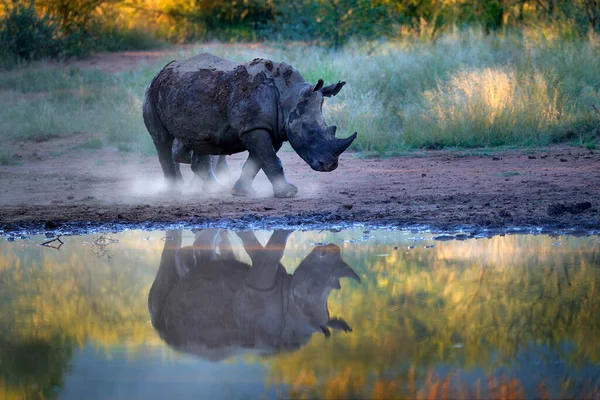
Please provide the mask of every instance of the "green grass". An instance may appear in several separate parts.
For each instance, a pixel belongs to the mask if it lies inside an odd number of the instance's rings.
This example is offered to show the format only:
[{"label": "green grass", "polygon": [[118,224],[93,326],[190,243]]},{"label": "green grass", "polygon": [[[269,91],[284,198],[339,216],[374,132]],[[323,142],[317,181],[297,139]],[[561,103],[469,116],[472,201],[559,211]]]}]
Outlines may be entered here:
[{"label": "green grass", "polygon": [[97,137],[92,137],[78,146],[79,148],[88,149],[99,149],[105,146],[101,138]]},{"label": "green grass", "polygon": [[496,175],[499,176],[505,177],[518,176],[522,174],[520,172],[512,171],[505,171],[498,174]]},{"label": "green grass", "polygon": [[[179,57],[206,51],[239,61],[248,61],[256,56],[285,61],[297,68],[310,82],[322,78],[328,83],[344,80],[348,83],[338,96],[325,100],[324,111],[326,122],[337,125],[340,137],[357,131],[359,135],[352,148],[365,154],[397,155],[413,149],[527,147],[533,147],[565,142],[592,149],[597,147],[600,118],[600,40],[595,36],[570,41],[523,32],[487,36],[475,29],[444,36],[433,42],[390,41],[377,47],[355,44],[336,50],[310,46],[302,43],[279,43],[258,45],[200,45]],[[0,100],[4,106],[0,110],[0,140],[34,139],[50,135],[68,135],[76,131],[91,133],[97,140],[93,146],[110,145],[126,151],[154,154],[155,150],[142,121],[141,109],[145,87],[165,63],[176,57],[171,56],[151,66],[142,67],[134,71],[113,75],[97,71],[39,65],[0,73]]]},{"label": "green grass", "polygon": [[18,165],[20,163],[14,159],[7,153],[3,153],[1,154],[0,155],[0,166]]}]

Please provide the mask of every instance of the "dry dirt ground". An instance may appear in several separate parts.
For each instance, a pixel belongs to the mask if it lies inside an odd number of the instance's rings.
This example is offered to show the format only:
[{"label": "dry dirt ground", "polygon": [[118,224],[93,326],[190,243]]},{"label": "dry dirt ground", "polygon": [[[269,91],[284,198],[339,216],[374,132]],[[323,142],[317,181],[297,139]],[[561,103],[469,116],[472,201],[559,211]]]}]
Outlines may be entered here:
[{"label": "dry dirt ground", "polygon": [[[237,198],[227,192],[209,195],[202,192],[200,182],[194,180],[188,165],[181,165],[185,180],[178,193],[165,191],[162,174],[157,158],[121,152],[113,148],[87,149],[77,146],[90,138],[81,134],[39,143],[14,143],[10,154],[19,154],[18,165],[0,166],[0,225],[6,231],[23,227],[55,227],[64,223],[83,222],[124,223],[169,222],[201,223],[209,219],[256,220],[264,216],[284,222],[353,222],[387,223],[399,226],[426,224],[442,229],[450,229],[461,225],[484,228],[526,227],[600,229],[600,153],[579,148],[561,147],[539,149],[534,152],[521,150],[505,151],[494,156],[442,151],[417,153],[410,156],[375,159],[361,159],[352,154],[343,154],[338,170],[328,173],[315,172],[292,151],[279,152],[290,181],[299,187],[299,194],[293,199],[273,199],[270,184],[261,172],[255,183],[260,198]],[[236,178],[247,155],[243,153],[229,157],[232,178]]]},{"label": "dry dirt ground", "polygon": [[[112,148],[88,149],[78,146],[90,139],[84,133],[40,142],[9,143],[4,146],[10,154],[16,154],[17,165],[0,166],[0,234],[23,228],[36,230],[66,226],[83,226],[87,223],[123,224],[166,222],[202,223],[212,219],[229,219],[235,221],[274,221],[294,223],[316,223],[365,222],[400,226],[427,225],[441,230],[461,227],[503,229],[514,227],[600,231],[600,152],[573,147],[555,147],[533,150],[511,150],[489,154],[478,150],[457,152],[442,151],[413,153],[409,156],[378,159],[365,159],[349,153],[343,155],[338,169],[330,173],[314,172],[293,151],[279,152],[289,180],[300,188],[298,195],[291,199],[273,199],[270,185],[261,172],[255,184],[261,197],[240,199],[227,192],[209,195],[202,192],[200,183],[191,181],[192,175],[187,165],[182,166],[185,182],[177,193],[165,191],[161,170],[157,158],[122,152]],[[159,52],[126,52],[100,55],[77,63],[81,66],[121,72],[164,55]],[[229,157],[232,179],[237,178],[246,153]]]}]

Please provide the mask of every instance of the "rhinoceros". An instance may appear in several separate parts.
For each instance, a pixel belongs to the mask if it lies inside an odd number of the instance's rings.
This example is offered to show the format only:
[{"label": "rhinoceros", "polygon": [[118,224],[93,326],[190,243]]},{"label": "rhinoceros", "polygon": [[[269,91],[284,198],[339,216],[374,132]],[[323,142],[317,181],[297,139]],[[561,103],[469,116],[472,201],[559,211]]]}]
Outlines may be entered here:
[{"label": "rhinoceros", "polygon": [[[315,84],[308,83],[298,71],[288,64],[258,58],[243,64],[232,62],[207,53],[169,63],[155,76],[146,90],[143,112],[144,121],[156,147],[160,163],[167,181],[174,182],[182,178],[177,159],[182,154],[191,154],[191,168],[205,183],[205,190],[212,191],[220,186],[211,168],[210,155],[228,155],[248,150],[249,156],[242,169],[241,175],[233,187],[232,194],[242,196],[253,195],[252,181],[261,168],[272,184],[275,197],[294,197],[298,188],[287,181],[280,161],[276,154],[286,140],[297,153],[313,169],[319,171],[331,171],[337,168],[339,155],[348,148],[357,136],[356,132],[345,139],[335,138],[336,126],[327,126],[322,115],[323,98],[337,95],[346,82],[340,81],[326,87],[321,79]],[[174,150],[173,144],[176,139],[179,143]]]},{"label": "rhinoceros", "polygon": [[341,259],[339,247],[333,244],[315,247],[290,276],[281,262],[289,231],[275,231],[264,248],[251,231],[238,233],[252,262],[252,266],[237,259],[226,234],[222,231],[208,230],[197,232],[193,246],[182,247],[181,231],[168,231],[156,278],[149,292],[148,303],[152,325],[166,343],[179,351],[197,355],[209,360],[215,361],[249,352],[266,355],[295,350],[308,343],[314,332],[321,332],[327,337],[331,336],[330,328],[351,332],[351,328],[343,319],[331,318],[327,306],[327,300],[331,290],[340,288],[339,278],[348,277],[360,282],[359,276]]}]

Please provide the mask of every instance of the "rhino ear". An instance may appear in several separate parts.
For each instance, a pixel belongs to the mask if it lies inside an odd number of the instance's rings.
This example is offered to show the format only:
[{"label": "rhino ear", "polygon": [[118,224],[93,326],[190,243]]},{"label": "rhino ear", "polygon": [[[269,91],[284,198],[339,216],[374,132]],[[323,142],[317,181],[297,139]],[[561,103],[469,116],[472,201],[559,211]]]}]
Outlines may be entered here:
[{"label": "rhino ear", "polygon": [[342,88],[346,83],[345,81],[339,81],[338,83],[330,85],[321,89],[323,96],[328,97],[334,96],[337,95]]},{"label": "rhino ear", "polygon": [[328,323],[328,324],[331,328],[339,330],[343,330],[345,332],[352,332],[352,328],[342,319],[335,318],[331,318]]},{"label": "rhino ear", "polygon": [[319,91],[323,88],[324,82],[322,79],[319,79],[315,86],[314,86],[312,91],[314,92]]},{"label": "rhino ear", "polygon": [[331,333],[329,329],[325,326],[321,325],[319,327],[321,331],[324,335],[326,338],[330,337]]}]

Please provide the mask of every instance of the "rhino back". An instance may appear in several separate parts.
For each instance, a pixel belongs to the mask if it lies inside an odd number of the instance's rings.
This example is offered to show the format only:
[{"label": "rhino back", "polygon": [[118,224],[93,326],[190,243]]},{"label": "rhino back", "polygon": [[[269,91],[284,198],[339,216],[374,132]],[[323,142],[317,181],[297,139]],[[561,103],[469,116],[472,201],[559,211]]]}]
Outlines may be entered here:
[{"label": "rhino back", "polygon": [[206,53],[200,55],[168,64],[154,79],[150,87],[150,95],[154,100],[159,117],[167,130],[187,147],[193,150],[210,154],[231,154],[245,150],[240,138],[241,133],[258,128],[278,131],[277,100],[271,75],[267,69],[259,70],[244,64],[238,64]]},{"label": "rhino back", "polygon": [[191,271],[172,288],[163,305],[160,323],[155,325],[167,343],[179,347],[194,344],[214,348],[235,345],[247,347],[278,345],[285,306],[284,293],[289,286],[290,277],[283,267],[279,266],[275,286],[269,291],[259,291],[247,287],[244,283],[249,271],[249,266],[236,260],[220,260],[201,265]]},{"label": "rhino back", "polygon": [[233,294],[241,289],[249,265],[233,260],[227,261],[215,261],[198,266],[187,274],[175,285],[171,289],[163,304],[161,316],[161,324],[156,324],[166,342],[173,345],[182,345],[189,342],[201,342],[211,347],[215,347],[237,340],[238,334],[233,316]]}]

